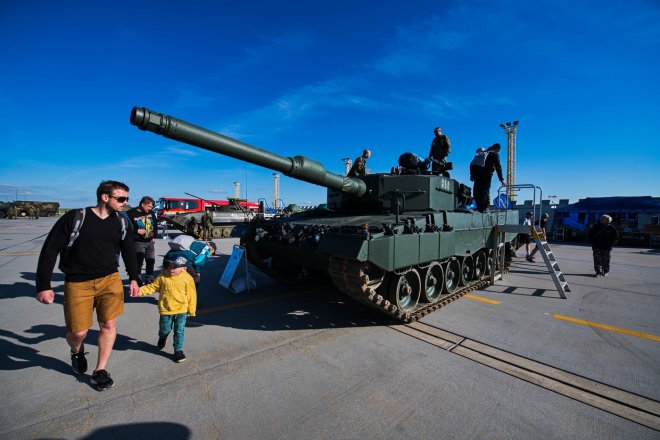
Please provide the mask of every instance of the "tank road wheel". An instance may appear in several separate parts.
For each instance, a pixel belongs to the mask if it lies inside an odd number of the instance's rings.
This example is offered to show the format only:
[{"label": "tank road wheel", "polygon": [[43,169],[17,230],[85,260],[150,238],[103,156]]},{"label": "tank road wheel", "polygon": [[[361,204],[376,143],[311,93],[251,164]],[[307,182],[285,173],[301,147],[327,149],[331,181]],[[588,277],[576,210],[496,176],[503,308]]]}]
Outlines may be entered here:
[{"label": "tank road wheel", "polygon": [[461,274],[460,281],[461,285],[465,286],[469,284],[472,280],[474,276],[474,261],[472,256],[468,255],[463,258],[461,264]]},{"label": "tank road wheel", "polygon": [[218,227],[214,227],[212,230],[212,236],[215,240],[216,239],[222,238],[223,234],[223,229]]},{"label": "tank road wheel", "polygon": [[461,265],[457,259],[454,258],[443,264],[445,267],[445,274],[444,291],[449,294],[455,292],[460,282],[461,274]]},{"label": "tank road wheel", "polygon": [[432,303],[436,302],[442,294],[444,283],[444,271],[442,265],[438,262],[433,262],[421,272],[421,274],[423,281],[423,288],[421,292],[421,300],[425,302]]},{"label": "tank road wheel", "polygon": [[392,273],[388,288],[388,299],[402,311],[413,311],[417,305],[420,297],[421,289],[421,283],[419,274],[416,270],[412,269],[403,274]]},{"label": "tank road wheel", "polygon": [[232,228],[224,228],[222,231],[222,235],[225,239],[226,238],[230,237],[232,230]]},{"label": "tank road wheel", "polygon": [[475,254],[474,259],[474,273],[473,279],[478,280],[482,278],[486,274],[487,270],[486,266],[487,260],[486,254],[482,249]]}]

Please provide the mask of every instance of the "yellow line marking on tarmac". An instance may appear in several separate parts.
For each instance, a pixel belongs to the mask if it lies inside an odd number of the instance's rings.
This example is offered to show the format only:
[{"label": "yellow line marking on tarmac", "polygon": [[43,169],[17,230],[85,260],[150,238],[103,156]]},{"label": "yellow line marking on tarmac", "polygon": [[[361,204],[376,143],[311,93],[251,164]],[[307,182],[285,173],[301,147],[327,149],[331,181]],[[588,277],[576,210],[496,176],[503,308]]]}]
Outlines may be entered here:
[{"label": "yellow line marking on tarmac", "polygon": [[322,289],[319,288],[309,290],[284,294],[261,298],[243,302],[223,305],[219,306],[211,307],[206,307],[198,310],[197,313],[199,315],[243,307],[252,305],[259,304],[271,301],[281,299],[292,297],[304,294],[309,294]]},{"label": "yellow line marking on tarmac", "polygon": [[557,314],[553,314],[552,317],[556,319],[562,320],[578,324],[620,333],[634,336],[651,340],[660,342],[660,336],[635,331],[602,324],[569,317]]},{"label": "yellow line marking on tarmac", "polygon": [[470,299],[483,302],[490,304],[496,304],[494,305],[500,304],[500,301],[494,300],[492,300],[476,296],[468,294],[467,294],[463,297]]},{"label": "yellow line marking on tarmac", "polygon": [[39,253],[37,252],[17,252],[15,253],[0,253],[0,256],[32,256],[39,255]]}]

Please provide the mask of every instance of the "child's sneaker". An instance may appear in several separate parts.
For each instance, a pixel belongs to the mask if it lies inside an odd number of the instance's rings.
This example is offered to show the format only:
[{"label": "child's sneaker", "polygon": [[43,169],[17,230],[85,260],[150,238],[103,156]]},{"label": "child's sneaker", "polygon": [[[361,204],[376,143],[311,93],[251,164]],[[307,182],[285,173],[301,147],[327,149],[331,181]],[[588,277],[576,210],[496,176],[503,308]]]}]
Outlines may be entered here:
[{"label": "child's sneaker", "polygon": [[186,359],[186,358],[185,354],[181,351],[176,351],[174,354],[173,358],[176,363],[180,363],[185,361]]},{"label": "child's sneaker", "polygon": [[92,375],[91,380],[91,384],[95,386],[98,391],[102,391],[109,388],[113,387],[114,383],[109,373],[106,370],[102,369],[100,370],[95,370]]},{"label": "child's sneaker", "polygon": [[77,374],[82,374],[86,372],[88,367],[87,361],[85,357],[84,347],[84,343],[80,345],[80,350],[76,353],[71,353],[71,363],[73,371]]},{"label": "child's sneaker", "polygon": [[162,336],[164,337],[159,337],[157,344],[158,349],[162,350],[165,347],[167,339],[167,336]]}]

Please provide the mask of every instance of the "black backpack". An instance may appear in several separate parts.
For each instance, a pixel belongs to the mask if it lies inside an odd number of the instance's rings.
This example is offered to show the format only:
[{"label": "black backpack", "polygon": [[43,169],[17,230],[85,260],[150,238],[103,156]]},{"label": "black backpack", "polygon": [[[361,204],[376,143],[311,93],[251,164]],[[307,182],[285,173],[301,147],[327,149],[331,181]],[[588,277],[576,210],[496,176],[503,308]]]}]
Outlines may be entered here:
[{"label": "black backpack", "polygon": [[[85,219],[86,213],[86,208],[76,210],[73,229],[70,235],[69,240],[65,249],[62,255],[65,259],[67,257],[69,251],[80,234],[80,230]],[[127,233],[128,227],[127,219],[123,216],[118,213],[117,216],[120,221],[122,234],[121,238],[123,241]]]},{"label": "black backpack", "polygon": [[473,159],[470,164],[470,167],[474,166],[477,167],[484,167],[485,165],[486,159],[489,152],[488,151],[484,151],[482,152],[476,153]]}]

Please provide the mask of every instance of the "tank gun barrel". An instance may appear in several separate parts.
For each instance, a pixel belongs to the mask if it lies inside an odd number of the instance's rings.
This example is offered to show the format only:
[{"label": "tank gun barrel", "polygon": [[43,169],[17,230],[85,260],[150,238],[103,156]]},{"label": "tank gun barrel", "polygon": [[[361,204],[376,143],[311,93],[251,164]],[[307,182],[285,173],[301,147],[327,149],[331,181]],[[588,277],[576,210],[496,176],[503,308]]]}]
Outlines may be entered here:
[{"label": "tank gun barrel", "polygon": [[357,197],[361,196],[367,192],[366,184],[362,180],[336,174],[328,171],[318,162],[303,156],[285,157],[256,147],[167,115],[155,112],[143,107],[133,107],[129,121],[141,130],[150,131],[168,138],[195,146],[204,149],[278,171],[289,177],[319,185]]}]

